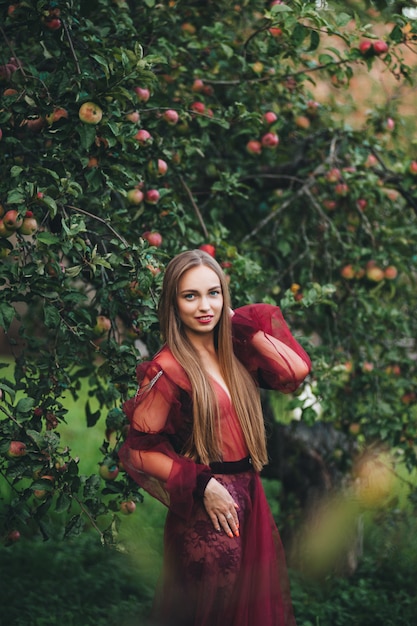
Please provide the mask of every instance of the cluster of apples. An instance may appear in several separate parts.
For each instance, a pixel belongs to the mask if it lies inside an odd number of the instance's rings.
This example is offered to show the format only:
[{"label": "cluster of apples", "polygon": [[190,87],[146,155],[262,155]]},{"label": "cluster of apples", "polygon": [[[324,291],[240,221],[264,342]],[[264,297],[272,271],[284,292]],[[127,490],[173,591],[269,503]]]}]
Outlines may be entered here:
[{"label": "cluster of apples", "polygon": [[23,217],[16,209],[11,209],[5,212],[3,207],[0,204],[0,237],[5,238],[11,237],[14,233],[18,232],[23,235],[32,235],[38,230],[38,224],[36,219],[34,216],[32,211],[26,211]]},{"label": "cluster of apples", "polygon": [[385,279],[388,280],[395,280],[398,275],[398,270],[394,265],[390,265],[385,268],[378,266],[375,261],[370,260],[363,269],[363,267],[358,268],[353,264],[347,264],[341,268],[340,275],[347,280],[360,279],[364,277],[373,282],[379,282]]}]

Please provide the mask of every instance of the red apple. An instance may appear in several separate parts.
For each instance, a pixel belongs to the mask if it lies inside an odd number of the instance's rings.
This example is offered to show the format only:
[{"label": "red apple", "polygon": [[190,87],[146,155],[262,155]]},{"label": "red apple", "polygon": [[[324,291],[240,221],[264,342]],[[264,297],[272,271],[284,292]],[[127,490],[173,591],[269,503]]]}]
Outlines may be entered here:
[{"label": "red apple", "polygon": [[196,112],[197,113],[202,114],[205,112],[205,108],[206,108],[203,102],[195,101],[197,102],[193,102],[190,107],[192,111]]},{"label": "red apple", "polygon": [[23,220],[22,216],[17,211],[13,209],[6,212],[3,218],[4,227],[10,231],[14,231],[21,227]]},{"label": "red apple", "polygon": [[278,146],[279,142],[279,138],[277,134],[270,132],[269,132],[262,136],[261,142],[262,146],[268,148],[275,148]]},{"label": "red apple", "polygon": [[136,503],[132,500],[128,500],[130,501],[123,501],[120,505],[120,511],[125,515],[129,515],[133,513],[134,512],[136,508]]},{"label": "red apple", "polygon": [[348,280],[353,280],[356,276],[356,272],[352,264],[347,264],[341,269],[340,273],[342,277]]},{"label": "red apple", "polygon": [[198,78],[196,78],[193,83],[192,87],[192,91],[199,93],[203,91],[205,86],[203,80]]},{"label": "red apple", "polygon": [[145,194],[145,202],[149,204],[157,204],[160,198],[160,194],[158,190],[156,189],[149,189]]},{"label": "red apple", "polygon": [[10,442],[9,447],[7,453],[8,457],[13,458],[21,457],[25,455],[27,451],[26,444],[20,441],[19,441],[14,440]]},{"label": "red apple", "polygon": [[394,280],[397,276],[398,275],[398,271],[396,267],[393,265],[389,265],[391,266],[386,267],[384,271],[384,275],[386,279],[390,280]]},{"label": "red apple", "polygon": [[199,246],[199,249],[204,251],[214,258],[215,258],[216,253],[216,249],[215,248],[212,244],[207,244],[207,243]]},{"label": "red apple", "polygon": [[373,167],[374,167],[378,164],[378,160],[376,156],[372,154],[369,154],[364,164],[364,166],[368,168]]},{"label": "red apple", "polygon": [[376,55],[378,55],[385,54],[388,50],[389,46],[388,45],[385,41],[381,40],[378,40],[373,43],[373,49]]},{"label": "red apple", "polygon": [[162,116],[164,120],[165,121],[170,125],[176,125],[179,119],[179,116],[176,110],[172,109],[169,109],[164,112]]},{"label": "red apple", "polygon": [[52,18],[49,18],[44,21],[44,24],[47,29],[54,31],[58,30],[62,27],[62,23],[60,19],[56,17]]},{"label": "red apple", "polygon": [[272,111],[269,111],[264,113],[263,118],[267,124],[271,124],[275,122],[278,118],[276,114]]},{"label": "red apple", "polygon": [[330,182],[335,183],[339,181],[341,177],[341,173],[340,169],[336,168],[332,168],[326,173],[325,177],[328,182]]},{"label": "red apple", "polygon": [[359,200],[358,198],[357,204],[356,202],[358,208],[360,211],[364,211],[367,205],[367,200],[362,198],[360,198]]},{"label": "red apple", "polygon": [[90,124],[95,125],[99,123],[102,119],[103,114],[102,110],[99,106],[92,102],[89,101],[82,104],[79,110],[79,119],[86,124]]},{"label": "red apple", "polygon": [[68,111],[64,108],[60,107],[56,107],[51,113],[46,116],[46,121],[47,121],[49,125],[51,125],[61,119],[67,119],[68,117]]},{"label": "red apple", "polygon": [[391,131],[394,130],[395,126],[395,122],[390,116],[388,119],[387,117],[386,124],[385,123],[387,130]]},{"label": "red apple", "polygon": [[140,115],[138,111],[132,111],[128,113],[125,116],[126,121],[128,121],[134,123],[138,123],[140,120]]},{"label": "red apple", "polygon": [[146,145],[152,144],[153,140],[152,136],[151,135],[147,130],[143,129],[140,129],[136,134],[134,138],[139,142],[139,144],[143,146]]},{"label": "red apple", "polygon": [[14,529],[9,532],[7,536],[7,541],[11,543],[15,543],[15,542],[19,541],[19,540],[21,536],[20,532],[16,529]]},{"label": "red apple", "polygon": [[256,140],[250,140],[246,145],[246,147],[247,151],[251,154],[257,155],[261,154],[262,150],[262,143]]},{"label": "red apple", "polygon": [[29,117],[23,122],[23,126],[29,131],[35,133],[37,133],[41,131],[45,124],[45,119],[42,117],[38,115],[34,115]]},{"label": "red apple", "polygon": [[165,175],[167,173],[168,169],[168,164],[162,159],[157,159],[156,164],[154,161],[150,161],[148,165],[148,169],[151,174],[155,174],[160,177]]},{"label": "red apple", "polygon": [[274,37],[280,37],[283,33],[282,29],[281,29],[277,27],[272,27],[268,29],[270,34]]},{"label": "red apple", "polygon": [[186,22],[181,25],[181,27],[182,31],[188,34],[192,35],[196,33],[196,27],[192,24],[188,22]]},{"label": "red apple", "polygon": [[143,193],[140,189],[136,188],[128,191],[126,196],[129,203],[129,204],[134,205],[138,205],[142,202],[144,198],[144,194]]},{"label": "red apple", "polygon": [[362,371],[365,372],[369,372],[373,371],[374,367],[374,365],[372,362],[366,361],[362,364]]},{"label": "red apple", "polygon": [[163,241],[162,237],[159,232],[152,232],[146,231],[142,236],[151,246],[160,247]]},{"label": "red apple", "polygon": [[326,200],[323,200],[323,205],[326,210],[331,211],[335,210],[337,206],[337,202],[333,200],[328,199],[324,199]]},{"label": "red apple", "polygon": [[346,196],[348,193],[349,189],[348,184],[340,182],[342,183],[338,183],[335,187],[335,193],[340,196]]},{"label": "red apple", "polygon": [[311,124],[310,120],[307,116],[301,115],[295,117],[294,121],[296,125],[297,126],[302,129],[307,129],[309,128]]},{"label": "red apple", "polygon": [[409,172],[414,175],[417,175],[417,160],[412,160],[409,166]]},{"label": "red apple", "polygon": [[136,94],[139,101],[144,103],[148,101],[150,97],[150,92],[148,88],[135,87],[134,90]]},{"label": "red apple", "polygon": [[371,50],[372,46],[372,41],[365,39],[367,40],[363,40],[359,45],[359,49],[362,55],[365,55]]}]

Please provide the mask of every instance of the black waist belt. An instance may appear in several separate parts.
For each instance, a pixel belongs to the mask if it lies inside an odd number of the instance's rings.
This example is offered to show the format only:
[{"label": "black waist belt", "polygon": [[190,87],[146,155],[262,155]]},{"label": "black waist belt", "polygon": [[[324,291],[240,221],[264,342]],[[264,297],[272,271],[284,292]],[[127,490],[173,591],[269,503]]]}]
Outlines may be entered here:
[{"label": "black waist belt", "polygon": [[214,462],[210,463],[210,467],[214,474],[234,474],[251,470],[253,470],[252,460],[250,456],[241,459],[236,461],[222,462]]}]

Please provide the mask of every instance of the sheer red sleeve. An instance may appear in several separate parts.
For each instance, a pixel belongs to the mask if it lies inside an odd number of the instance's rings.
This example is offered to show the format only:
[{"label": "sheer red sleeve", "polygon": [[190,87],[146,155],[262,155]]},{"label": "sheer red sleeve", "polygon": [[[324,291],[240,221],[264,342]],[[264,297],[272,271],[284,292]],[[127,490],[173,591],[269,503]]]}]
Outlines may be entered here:
[{"label": "sheer red sleeve", "polygon": [[252,375],[261,387],[279,390],[285,393],[293,392],[307,376],[311,369],[311,360],[305,351],[293,336],[286,323],[279,307],[267,304],[251,304],[235,310],[232,319],[234,350],[236,355]]},{"label": "sheer red sleeve", "polygon": [[206,485],[212,476],[210,467],[197,463],[181,455],[180,449],[189,434],[186,421],[191,423],[190,413],[185,410],[182,400],[183,393],[156,361],[141,363],[137,371],[139,386],[136,396],[125,403],[123,408],[130,422],[128,435],[119,452],[120,458],[126,471],[141,487],[168,507],[179,516],[187,519],[191,513],[194,498],[202,497]]}]

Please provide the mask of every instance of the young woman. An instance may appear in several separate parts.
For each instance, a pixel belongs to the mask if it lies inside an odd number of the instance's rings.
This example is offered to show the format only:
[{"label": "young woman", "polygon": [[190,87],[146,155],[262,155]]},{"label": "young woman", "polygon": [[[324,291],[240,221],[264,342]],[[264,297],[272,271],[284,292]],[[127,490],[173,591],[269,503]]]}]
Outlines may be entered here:
[{"label": "young woman", "polygon": [[167,265],[159,307],[159,316],[164,345],[151,361],[139,365],[137,371],[139,386],[136,396],[124,405],[130,424],[129,434],[120,452],[124,466],[137,483],[169,508],[165,527],[163,576],[154,602],[153,623],[160,626],[295,626],[283,549],[264,494],[259,474],[267,459],[264,425],[257,386],[292,393],[310,372],[310,359],[291,334],[278,307],[264,304],[252,304],[232,311],[226,278],[217,262],[204,251],[194,250],[179,254]]}]

